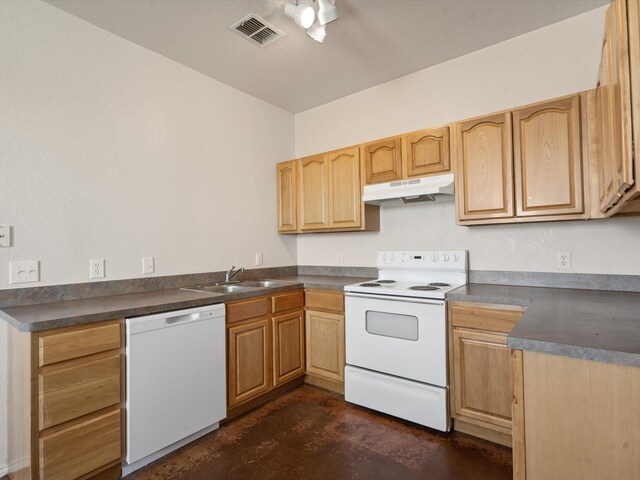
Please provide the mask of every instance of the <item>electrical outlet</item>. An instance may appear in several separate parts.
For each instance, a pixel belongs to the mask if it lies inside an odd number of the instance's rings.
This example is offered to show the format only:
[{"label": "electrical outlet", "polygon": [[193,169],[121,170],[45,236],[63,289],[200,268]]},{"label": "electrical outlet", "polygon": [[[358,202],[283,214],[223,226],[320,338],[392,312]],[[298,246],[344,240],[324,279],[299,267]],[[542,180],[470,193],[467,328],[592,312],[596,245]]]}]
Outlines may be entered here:
[{"label": "electrical outlet", "polygon": [[0,247],[10,247],[11,245],[11,226],[5,225],[0,225]]},{"label": "electrical outlet", "polygon": [[155,266],[154,257],[143,257],[142,262],[142,273],[145,274],[150,274],[154,273],[155,269]]},{"label": "electrical outlet", "polygon": [[337,262],[338,264],[342,264],[344,261],[344,257],[342,252],[339,252],[337,255]]},{"label": "electrical outlet", "polygon": [[263,264],[263,253],[256,253],[255,256],[255,265],[258,266]]},{"label": "electrical outlet", "polygon": [[91,259],[90,262],[90,279],[105,278],[105,259]]},{"label": "electrical outlet", "polygon": [[557,266],[556,264],[557,269],[564,270],[570,270],[571,268],[571,252],[557,252]]},{"label": "electrical outlet", "polygon": [[10,272],[10,284],[38,282],[39,280],[39,261],[18,261],[18,262],[9,262]]}]

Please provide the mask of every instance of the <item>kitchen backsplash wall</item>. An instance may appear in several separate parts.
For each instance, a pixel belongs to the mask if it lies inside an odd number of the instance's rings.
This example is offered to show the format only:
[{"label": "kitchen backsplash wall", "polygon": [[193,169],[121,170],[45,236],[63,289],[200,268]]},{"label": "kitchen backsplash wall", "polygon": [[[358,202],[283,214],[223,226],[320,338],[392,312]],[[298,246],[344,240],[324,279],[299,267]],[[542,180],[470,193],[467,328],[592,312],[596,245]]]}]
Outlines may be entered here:
[{"label": "kitchen backsplash wall", "polygon": [[[605,6],[578,16],[430,68],[406,76],[296,115],[296,156],[299,157],[422,128],[440,126],[451,122],[594,88],[596,84],[603,35]],[[380,232],[298,235],[298,265],[336,265],[339,252],[343,254],[343,265],[372,266],[378,249],[468,249],[470,253],[470,269],[477,270],[556,272],[556,252],[572,251],[572,273],[640,274],[640,256],[628,254],[635,251],[640,233],[640,218],[634,217],[599,220],[509,225],[462,227],[455,224],[454,197],[440,197],[436,203],[386,204],[382,207]]]}]

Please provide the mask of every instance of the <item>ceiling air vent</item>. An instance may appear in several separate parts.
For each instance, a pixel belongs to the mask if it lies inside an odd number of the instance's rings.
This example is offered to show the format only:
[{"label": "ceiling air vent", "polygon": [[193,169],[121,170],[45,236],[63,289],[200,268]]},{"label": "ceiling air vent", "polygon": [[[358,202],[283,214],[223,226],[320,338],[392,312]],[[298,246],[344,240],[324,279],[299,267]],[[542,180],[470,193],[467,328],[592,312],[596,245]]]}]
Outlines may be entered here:
[{"label": "ceiling air vent", "polygon": [[255,14],[249,14],[229,27],[229,29],[256,45],[262,47],[269,45],[284,35],[285,34]]}]

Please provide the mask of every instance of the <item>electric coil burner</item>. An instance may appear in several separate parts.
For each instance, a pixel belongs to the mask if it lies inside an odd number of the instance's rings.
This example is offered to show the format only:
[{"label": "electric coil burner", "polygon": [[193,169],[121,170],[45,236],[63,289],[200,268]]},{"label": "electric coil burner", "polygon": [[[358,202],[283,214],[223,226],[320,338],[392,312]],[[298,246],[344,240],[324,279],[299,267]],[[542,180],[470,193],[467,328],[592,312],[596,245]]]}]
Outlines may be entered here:
[{"label": "electric coil burner", "polygon": [[378,280],[345,286],[345,324],[346,344],[345,397],[347,401],[443,431],[448,431],[450,427],[448,407],[446,293],[467,283],[468,255],[466,251],[380,251],[377,258]]}]

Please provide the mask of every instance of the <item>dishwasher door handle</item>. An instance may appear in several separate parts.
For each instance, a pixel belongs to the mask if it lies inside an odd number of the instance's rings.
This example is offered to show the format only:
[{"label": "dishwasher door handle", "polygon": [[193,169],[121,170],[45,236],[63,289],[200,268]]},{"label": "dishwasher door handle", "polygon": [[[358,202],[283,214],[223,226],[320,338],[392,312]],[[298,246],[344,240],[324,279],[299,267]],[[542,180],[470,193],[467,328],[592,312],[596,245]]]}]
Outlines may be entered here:
[{"label": "dishwasher door handle", "polygon": [[196,321],[201,319],[202,318],[200,313],[194,313],[192,314],[188,314],[171,317],[166,318],[165,321],[166,324],[173,324],[182,322],[187,321]]}]

